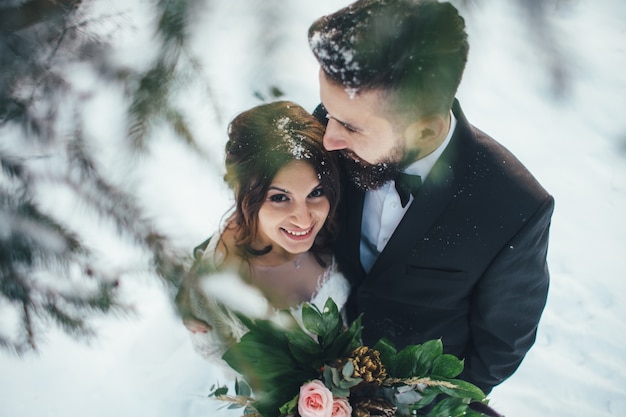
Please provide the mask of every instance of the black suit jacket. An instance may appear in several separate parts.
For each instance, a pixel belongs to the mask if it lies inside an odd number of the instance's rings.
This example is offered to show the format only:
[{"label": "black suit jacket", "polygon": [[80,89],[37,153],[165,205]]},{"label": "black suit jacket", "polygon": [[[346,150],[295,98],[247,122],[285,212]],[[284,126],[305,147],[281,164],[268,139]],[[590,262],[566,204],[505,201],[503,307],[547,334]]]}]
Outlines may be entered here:
[{"label": "black suit jacket", "polygon": [[354,287],[347,307],[350,320],[363,312],[364,342],[370,346],[383,336],[395,343],[398,348],[432,339],[442,338],[445,351],[465,359],[465,369],[461,377],[477,385],[487,392],[514,372],[535,340],[537,326],[546,301],[549,277],[546,261],[549,227],[555,201],[510,152],[484,133],[470,125],[456,100],[453,109],[458,123],[450,143],[435,165],[392,237],[367,275],[360,264],[359,245],[364,194],[346,180],[339,212],[341,229],[335,248],[338,265]]}]

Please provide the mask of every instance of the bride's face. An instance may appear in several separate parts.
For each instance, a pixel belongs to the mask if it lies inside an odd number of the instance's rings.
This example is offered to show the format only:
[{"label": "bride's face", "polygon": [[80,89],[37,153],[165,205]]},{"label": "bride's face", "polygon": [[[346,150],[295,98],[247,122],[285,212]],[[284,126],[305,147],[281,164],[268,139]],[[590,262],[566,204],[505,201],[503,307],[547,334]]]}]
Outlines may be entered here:
[{"label": "bride's face", "polygon": [[273,179],[264,202],[259,211],[258,218],[258,247],[263,247],[269,244],[273,245],[273,251],[282,250],[292,254],[302,253],[308,251],[314,243],[315,238],[323,226],[329,213],[330,205],[314,169],[309,163],[298,160],[290,163],[278,171]]}]

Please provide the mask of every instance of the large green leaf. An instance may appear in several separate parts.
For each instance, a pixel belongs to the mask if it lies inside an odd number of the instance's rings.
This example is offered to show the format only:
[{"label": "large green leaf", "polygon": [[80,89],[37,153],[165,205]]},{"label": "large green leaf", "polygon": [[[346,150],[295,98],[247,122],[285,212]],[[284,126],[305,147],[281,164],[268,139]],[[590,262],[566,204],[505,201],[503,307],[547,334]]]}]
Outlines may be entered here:
[{"label": "large green leaf", "polygon": [[321,312],[315,305],[307,304],[303,305],[302,310],[302,318],[304,327],[310,332],[317,336],[317,340],[320,346],[324,349],[333,344],[337,338],[342,334],[344,324],[343,319],[339,311],[337,306],[332,298],[328,298]]},{"label": "large green leaf", "polygon": [[346,357],[348,354],[361,345],[360,341],[362,328],[360,315],[355,321],[353,321],[349,328],[345,331],[336,336],[333,340],[328,340],[326,345],[323,347],[324,355],[324,361],[329,362],[339,358]]},{"label": "large green leaf", "polygon": [[[441,379],[452,383],[458,388],[452,389],[444,387],[439,387],[443,393],[447,394],[453,397],[461,398],[462,397],[466,398],[470,398],[474,400],[481,401],[485,399],[485,395],[482,390],[473,384],[463,380],[457,379]],[[433,379],[439,379],[434,377],[433,377]]]},{"label": "large green leaf", "polygon": [[322,330],[318,336],[318,343],[324,348],[331,345],[342,332],[344,325],[343,319],[335,303],[332,298],[328,298],[322,312]]},{"label": "large green leaf", "polygon": [[315,305],[307,304],[302,305],[302,318],[304,327],[310,332],[315,335],[320,335],[324,333],[324,323],[322,318],[322,314],[319,310]]},{"label": "large green leaf", "polygon": [[392,369],[395,369],[395,362],[397,351],[394,344],[389,340],[383,337],[374,345],[373,349],[378,351],[381,361],[391,376],[395,377],[395,374],[392,373]]},{"label": "large green leaf", "polygon": [[419,347],[415,355],[415,364],[411,376],[424,376],[429,374],[435,360],[443,354],[443,345],[440,339],[425,341],[422,345],[416,345]]},{"label": "large green leaf", "polygon": [[309,335],[302,331],[292,331],[287,334],[289,351],[298,362],[305,364],[311,364],[312,367],[320,367],[324,364],[323,356],[323,352],[319,344],[314,341]]},{"label": "large green leaf", "polygon": [[439,401],[427,415],[427,417],[460,417],[465,415],[467,410],[467,403],[462,400],[464,399],[449,397]]},{"label": "large green leaf", "polygon": [[[399,378],[406,378],[416,376],[416,368],[418,364],[418,360],[422,347],[421,345],[409,345],[397,353],[393,367],[390,371],[393,376]],[[418,375],[420,376],[426,373],[421,371]]]},{"label": "large green leaf", "polygon": [[421,393],[422,397],[418,402],[414,404],[414,408],[416,409],[420,409],[427,406],[431,404],[440,393],[440,391],[439,390],[428,387]]},{"label": "large green leaf", "polygon": [[464,362],[456,357],[456,356],[448,354],[444,354],[434,359],[432,366],[432,375],[445,378],[453,378],[459,375],[462,371],[464,367]]}]

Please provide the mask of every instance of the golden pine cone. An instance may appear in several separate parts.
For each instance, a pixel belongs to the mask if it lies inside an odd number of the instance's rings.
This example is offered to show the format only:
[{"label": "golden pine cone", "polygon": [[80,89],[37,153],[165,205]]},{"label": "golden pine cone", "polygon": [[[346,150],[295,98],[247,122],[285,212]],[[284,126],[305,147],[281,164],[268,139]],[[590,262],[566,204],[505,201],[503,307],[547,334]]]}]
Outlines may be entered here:
[{"label": "golden pine cone", "polygon": [[361,346],[353,351],[350,358],[354,366],[354,371],[353,376],[362,378],[363,382],[370,383],[374,382],[379,386],[387,377],[387,373],[380,359],[379,352],[371,349],[365,346]]},{"label": "golden pine cone", "polygon": [[393,417],[398,408],[384,398],[368,398],[357,400],[359,401],[353,404],[353,417]]}]

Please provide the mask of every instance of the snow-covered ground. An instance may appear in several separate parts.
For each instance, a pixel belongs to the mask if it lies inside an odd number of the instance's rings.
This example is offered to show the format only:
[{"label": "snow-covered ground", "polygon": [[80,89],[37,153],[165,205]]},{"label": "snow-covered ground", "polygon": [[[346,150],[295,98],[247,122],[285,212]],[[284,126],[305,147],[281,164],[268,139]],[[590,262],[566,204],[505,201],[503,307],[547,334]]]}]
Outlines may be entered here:
[{"label": "snow-covered ground", "polygon": [[[564,63],[571,87],[564,98],[554,101],[543,53],[532,40],[538,28],[525,24],[522,13],[509,1],[481,1],[466,17],[471,44],[470,61],[458,96],[470,121],[510,148],[556,198],[549,257],[552,280],[550,294],[536,343],[516,374],[491,393],[492,405],[508,417],[547,416],[620,416],[626,414],[626,284],[623,274],[626,269],[626,120],[622,115],[626,94],[626,5],[623,0],[559,1],[548,10],[558,48],[548,55]],[[175,314],[161,285],[148,277],[134,277],[123,282],[124,296],[138,308],[136,317],[99,320],[99,337],[90,344],[78,343],[52,328],[40,352],[18,359],[0,351],[0,417],[138,417],[207,417],[237,414],[217,408],[215,401],[205,398],[212,384],[225,379],[223,373],[194,353],[187,333]],[[258,103],[251,90],[266,94],[270,85],[279,86],[289,98],[312,110],[318,101],[316,65],[306,43],[306,29],[315,18],[349,3],[345,0],[305,2],[266,1],[275,5],[266,22],[260,23],[247,2],[217,0],[210,2],[211,13],[198,11],[194,51],[201,56],[214,98],[220,105],[219,119],[202,91],[184,99],[197,110],[190,115],[215,163],[220,164],[226,123],[238,112]],[[164,134],[132,175],[139,194],[155,220],[180,248],[191,248],[215,228],[229,204],[229,195],[213,167]],[[120,41],[120,58],[131,62],[150,38],[130,12],[135,31],[116,30],[114,40]],[[96,116],[91,129],[109,131],[116,119],[104,111],[112,98],[103,93],[89,105]],[[258,40],[270,36],[271,49],[259,47]],[[103,10],[113,3],[103,1]],[[117,250],[106,249],[111,257]],[[128,4],[117,2],[130,11]]]}]

